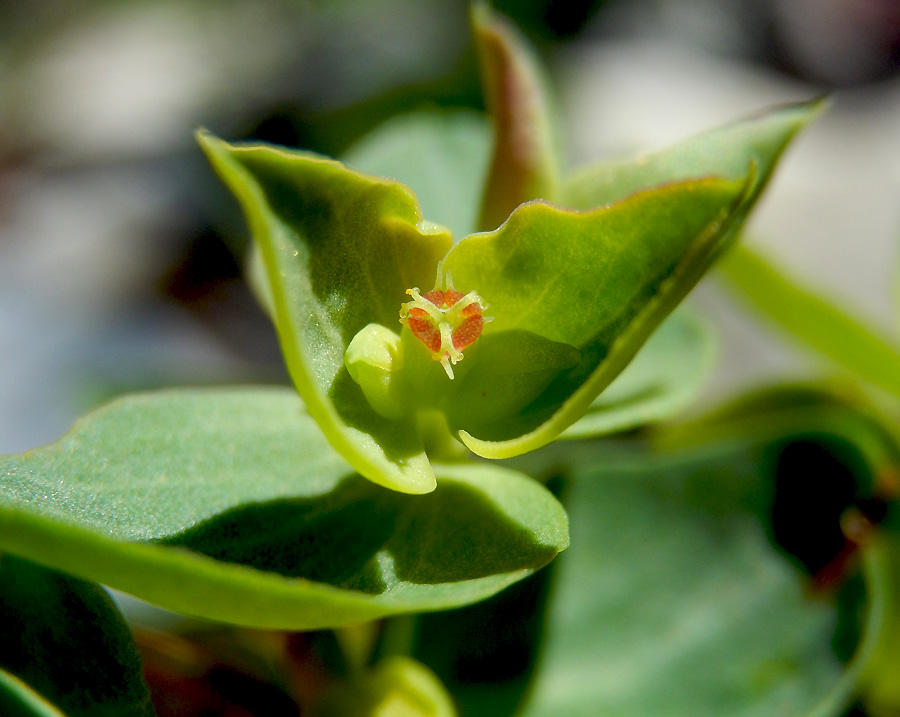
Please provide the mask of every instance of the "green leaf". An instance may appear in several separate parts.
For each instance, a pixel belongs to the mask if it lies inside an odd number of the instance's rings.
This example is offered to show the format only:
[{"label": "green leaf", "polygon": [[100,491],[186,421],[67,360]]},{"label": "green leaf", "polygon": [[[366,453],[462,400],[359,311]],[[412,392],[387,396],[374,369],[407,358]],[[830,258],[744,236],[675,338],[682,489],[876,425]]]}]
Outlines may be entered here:
[{"label": "green leaf", "polygon": [[594,401],[586,414],[563,432],[559,437],[565,439],[585,438],[624,431],[662,420],[677,413],[689,403],[712,368],[714,361],[715,347],[712,333],[707,324],[691,312],[679,308],[653,333],[628,366]]},{"label": "green leaf", "polygon": [[17,677],[0,668],[0,713],[8,717],[65,717],[65,715]]},{"label": "green leaf", "polygon": [[[750,434],[760,440],[775,441],[790,431],[796,431],[798,426],[811,433],[830,433],[843,435],[875,470],[872,479],[876,483],[882,473],[886,484],[894,482],[886,476],[900,463],[900,449],[895,445],[892,419],[887,419],[863,398],[856,386],[846,384],[812,383],[767,386],[746,394],[699,419],[668,426],[665,431],[655,436],[656,445],[669,449],[697,448],[701,446],[736,440]],[[874,485],[864,484],[871,495],[875,490]],[[857,480],[861,480],[860,471],[855,471]]]},{"label": "green leaf", "polygon": [[491,9],[487,2],[475,2],[472,7],[472,23],[479,57],[484,97],[494,126],[494,150],[479,222],[479,230],[492,230],[500,226],[517,206],[526,201],[539,198],[555,200],[558,191],[559,171],[554,134],[554,125],[547,88],[540,62],[527,43],[508,20]]},{"label": "green leaf", "polygon": [[562,191],[562,203],[576,208],[587,209],[616,202],[638,191],[672,182],[714,175],[735,180],[746,176],[749,166],[756,165],[757,173],[750,201],[755,200],[766,184],[782,152],[793,137],[823,111],[825,104],[821,99],[809,102],[785,105],[733,124],[694,137],[663,151],[643,156],[630,161],[596,164],[577,171],[568,179]]},{"label": "green leaf", "polygon": [[344,352],[355,335],[369,323],[398,327],[399,308],[409,287],[432,285],[437,264],[452,243],[447,231],[424,222],[414,195],[400,183],[366,176],[345,168],[342,164],[312,154],[259,145],[229,145],[202,131],[197,137],[217,172],[239,199],[265,265],[277,329],[288,368],[295,385],[332,445],[364,476],[377,483],[407,493],[425,493],[434,489],[435,479],[423,449],[423,441],[411,417],[388,422],[374,411],[344,366]]},{"label": "green leaf", "polygon": [[536,481],[508,469],[479,465],[437,466],[441,486],[428,496],[408,496],[383,489],[360,477],[332,450],[291,388],[172,391],[126,397],[82,419],[71,434],[44,448],[23,455],[0,458],[0,549],[114,587],[174,611],[221,621],[277,629],[311,629],[352,624],[390,614],[449,608],[484,599],[546,564],[567,545],[567,519],[560,503]]},{"label": "green leaf", "polygon": [[[589,444],[567,445],[564,460],[576,468],[567,498],[572,526],[572,548],[553,565],[557,574],[536,685],[524,713],[527,717],[598,715],[712,715],[842,715],[871,659],[884,611],[883,576],[876,556],[866,554],[868,576],[866,619],[855,657],[847,666],[835,649],[847,618],[826,593],[811,594],[806,581],[774,543],[771,524],[775,485],[772,445],[747,436],[705,450],[664,456]],[[561,455],[553,450],[546,460],[558,463]]]},{"label": "green leaf", "polygon": [[450,229],[456,240],[477,230],[477,216],[489,163],[491,137],[488,124],[482,116],[471,112],[441,112],[431,111],[399,116],[388,121],[368,134],[346,152],[342,158],[347,165],[366,174],[397,180],[414,190],[424,217]]},{"label": "green leaf", "polygon": [[733,234],[733,228],[744,210],[747,183],[712,178],[675,184],[635,195],[613,206],[588,212],[572,212],[534,201],[519,208],[498,231],[468,237],[453,248],[443,264],[461,291],[476,290],[491,306],[486,313],[493,317],[478,342],[468,349],[459,380],[448,390],[447,417],[466,445],[479,455],[494,458],[514,456],[548,443],[586,412],[599,393],[621,372],[655,328],[687,294]]},{"label": "green leaf", "polygon": [[0,667],[17,676],[71,716],[154,715],[149,691],[144,681],[140,656],[126,623],[107,594],[98,585],[73,578],[7,554],[0,559]]},{"label": "green leaf", "polygon": [[893,340],[883,336],[860,320],[837,307],[829,298],[811,291],[794,278],[790,277],[759,254],[745,247],[738,247],[723,260],[722,268],[730,281],[750,301],[753,306],[803,342],[822,353],[855,375],[900,397],[900,346]]}]

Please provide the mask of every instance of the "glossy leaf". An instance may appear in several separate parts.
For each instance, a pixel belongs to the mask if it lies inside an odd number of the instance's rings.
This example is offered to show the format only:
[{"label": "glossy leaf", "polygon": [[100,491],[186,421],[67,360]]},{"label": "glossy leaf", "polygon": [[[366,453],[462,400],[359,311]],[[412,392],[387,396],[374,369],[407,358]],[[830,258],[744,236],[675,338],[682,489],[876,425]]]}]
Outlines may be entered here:
[{"label": "glossy leaf", "polygon": [[805,287],[793,277],[789,277],[761,255],[745,247],[738,247],[723,260],[722,267],[729,280],[753,306],[803,342],[822,353],[850,372],[900,397],[900,345],[895,341],[881,335],[858,318],[852,316],[838,307],[828,298]]},{"label": "glossy leaf", "polygon": [[598,446],[566,446],[565,461],[576,468],[567,498],[573,530],[573,548],[554,565],[557,575],[540,666],[531,701],[522,714],[532,717],[547,715],[722,715],[840,715],[846,708],[870,660],[883,609],[883,580],[869,581],[867,619],[855,659],[846,666],[834,649],[841,626],[839,609],[827,596],[811,594],[802,576],[774,545],[770,524],[775,487],[771,447],[747,437],[698,452],[662,457]]},{"label": "glossy leaf", "polygon": [[363,475],[375,482],[403,492],[427,493],[435,488],[434,474],[424,452],[423,441],[410,415],[406,420],[387,421],[373,410],[343,365],[344,352],[355,335],[370,322],[396,328],[399,308],[409,287],[432,285],[437,264],[452,242],[447,231],[423,221],[416,199],[405,185],[356,173],[336,162],[312,154],[259,145],[231,146],[203,132],[197,136],[217,172],[241,202],[249,226],[262,255],[274,309],[274,317],[286,363],[296,387],[333,446]]},{"label": "glossy leaf", "polygon": [[494,128],[494,149],[479,219],[479,230],[494,230],[523,202],[540,198],[555,201],[558,189],[559,171],[549,97],[540,63],[528,45],[508,20],[491,9],[487,2],[476,2],[472,8],[472,20],[485,100]]},{"label": "glossy leaf", "polygon": [[464,363],[466,372],[452,388],[447,410],[451,426],[459,430],[462,441],[477,454],[493,458],[514,456],[546,444],[583,415],[600,392],[620,373],[652,332],[694,285],[731,236],[744,205],[746,183],[709,179],[675,184],[639,194],[610,207],[587,212],[569,212],[538,201],[521,206],[498,231],[468,237],[453,248],[443,264],[461,291],[476,290],[490,305],[492,320]]},{"label": "glossy leaf", "polygon": [[756,178],[751,199],[755,199],[765,186],[780,156],[792,138],[824,110],[824,101],[817,100],[810,102],[785,105],[724,127],[701,134],[660,152],[649,154],[627,161],[595,164],[577,171],[568,179],[562,191],[562,202],[568,206],[585,209],[618,201],[638,191],[676,181],[713,175],[734,179],[744,177],[751,165],[756,165]]},{"label": "glossy leaf", "polygon": [[96,584],[76,579],[7,554],[0,559],[0,667],[14,674],[70,716],[153,715],[149,690],[144,682],[140,656],[127,625],[108,595]]},{"label": "glossy leaf", "polygon": [[561,505],[534,480],[510,470],[481,465],[437,466],[442,485],[429,496],[407,496],[383,489],[360,477],[332,450],[292,389],[248,389],[172,391],[126,397],[84,418],[69,435],[44,448],[23,455],[0,458],[0,549],[119,589],[175,611],[238,624],[283,629],[310,629],[351,624],[385,615],[458,606],[481,600],[543,566],[567,545],[567,520]]},{"label": "glossy leaf", "polygon": [[711,371],[714,361],[715,348],[712,334],[708,326],[698,317],[683,309],[678,309],[655,331],[620,375],[594,400],[586,414],[563,432],[559,438],[585,438],[629,430],[662,420],[677,413],[689,403]]},{"label": "glossy leaf", "polygon": [[424,217],[450,229],[455,241],[477,230],[478,208],[482,196],[491,153],[491,137],[489,125],[482,115],[464,111],[440,112],[434,111],[398,116],[384,123],[351,147],[341,159],[350,167],[370,175],[389,178],[400,182],[413,189]]}]

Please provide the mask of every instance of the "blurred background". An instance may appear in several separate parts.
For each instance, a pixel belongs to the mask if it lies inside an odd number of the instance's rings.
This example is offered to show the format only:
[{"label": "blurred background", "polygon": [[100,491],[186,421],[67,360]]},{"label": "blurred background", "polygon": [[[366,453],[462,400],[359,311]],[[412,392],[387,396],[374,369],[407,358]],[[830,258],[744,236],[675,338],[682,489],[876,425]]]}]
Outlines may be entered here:
[{"label": "blurred background", "polygon": [[[287,381],[273,331],[243,285],[240,266],[248,237],[237,207],[210,170],[192,138],[200,125],[229,140],[258,138],[338,156],[365,132],[395,114],[423,107],[482,107],[466,7],[462,0],[119,0],[19,2],[0,0],[0,453],[20,452],[53,440],[67,430],[77,415],[119,391],[164,385]],[[884,330],[896,332],[895,284],[900,226],[900,0],[600,0],[496,2],[492,3],[524,29],[546,61],[558,91],[571,165],[655,149],[771,104],[831,94],[831,110],[790,149],[751,225],[751,241],[773,254],[812,286],[824,288]],[[713,397],[775,374],[809,371],[811,359],[762,333],[742,315],[712,278],[701,285],[695,299],[722,331],[722,367],[707,391]]]}]

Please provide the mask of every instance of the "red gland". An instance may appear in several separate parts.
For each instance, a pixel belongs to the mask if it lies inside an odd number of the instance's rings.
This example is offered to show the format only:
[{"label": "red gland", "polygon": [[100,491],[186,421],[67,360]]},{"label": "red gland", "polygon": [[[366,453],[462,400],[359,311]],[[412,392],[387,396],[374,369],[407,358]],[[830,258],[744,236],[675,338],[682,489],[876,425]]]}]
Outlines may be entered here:
[{"label": "red gland", "polygon": [[[401,322],[408,326],[415,337],[432,352],[433,360],[440,361],[449,377],[453,378],[452,365],[463,359],[462,351],[473,344],[482,333],[483,326],[492,317],[483,317],[481,312],[489,306],[473,291],[465,295],[454,288],[448,276],[449,288],[443,289],[436,288],[421,296],[416,288],[406,291],[415,300],[402,305],[400,315]],[[454,309],[461,302],[461,306]]]}]

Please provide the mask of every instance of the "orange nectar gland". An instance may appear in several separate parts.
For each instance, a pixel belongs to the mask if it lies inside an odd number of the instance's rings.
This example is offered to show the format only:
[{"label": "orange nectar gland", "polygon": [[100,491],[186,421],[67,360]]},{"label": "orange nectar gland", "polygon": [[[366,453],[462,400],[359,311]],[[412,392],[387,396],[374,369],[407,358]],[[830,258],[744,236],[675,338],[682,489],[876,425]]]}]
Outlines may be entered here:
[{"label": "orange nectar gland", "polygon": [[484,317],[481,313],[490,306],[474,291],[464,294],[456,290],[448,273],[443,290],[437,287],[421,296],[417,287],[406,291],[414,300],[403,304],[400,311],[400,322],[407,326],[418,340],[432,352],[432,358],[441,363],[449,378],[454,379],[453,366],[463,359],[463,351],[475,342],[481,334],[484,323],[490,322],[493,317]]}]

